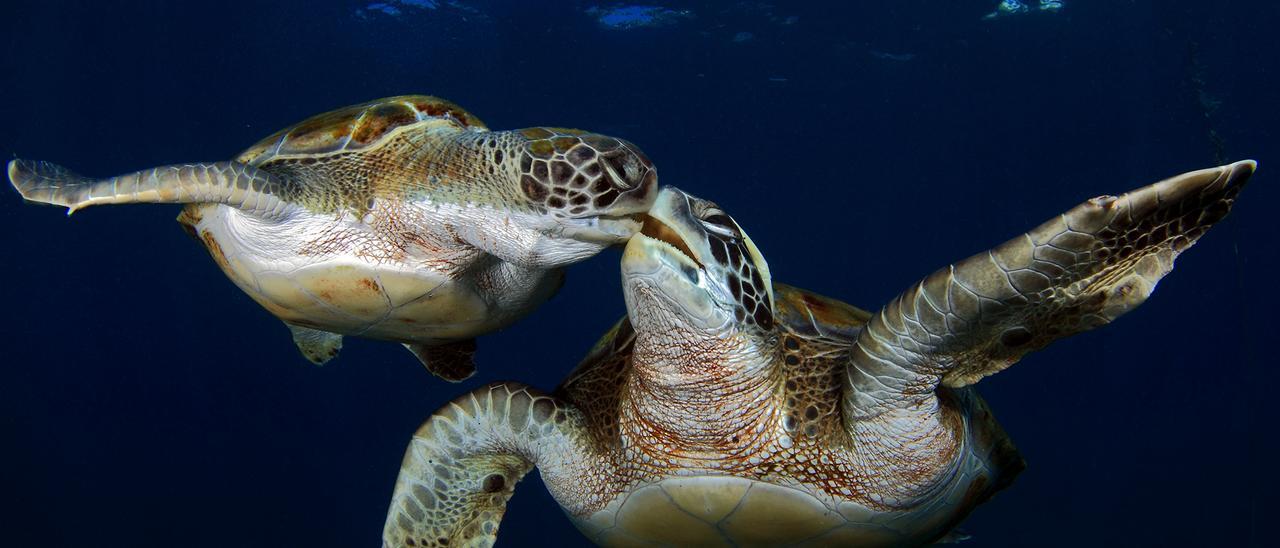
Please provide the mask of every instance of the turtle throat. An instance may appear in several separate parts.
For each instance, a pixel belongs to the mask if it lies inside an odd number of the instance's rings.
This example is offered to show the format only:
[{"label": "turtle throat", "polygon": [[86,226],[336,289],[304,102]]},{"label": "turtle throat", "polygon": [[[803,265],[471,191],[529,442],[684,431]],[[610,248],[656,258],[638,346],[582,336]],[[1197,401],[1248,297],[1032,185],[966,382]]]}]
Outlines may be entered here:
[{"label": "turtle throat", "polygon": [[719,331],[693,325],[665,307],[665,296],[657,294],[651,287],[631,287],[638,308],[632,317],[638,319],[631,361],[631,374],[626,377],[621,423],[626,438],[656,461],[682,463],[687,466],[702,466],[696,462],[722,462],[725,458],[752,452],[764,443],[773,402],[780,392],[783,380],[780,369],[772,358],[778,354],[768,348],[777,342],[742,329],[740,324],[726,322]]},{"label": "turtle throat", "polygon": [[[637,374],[650,386],[667,386],[677,390],[691,384],[740,384],[746,378],[756,377],[766,368],[777,338],[771,330],[763,330],[754,324],[737,320],[735,304],[716,297],[714,282],[701,264],[673,243],[643,233],[634,237],[625,250],[623,258],[624,295],[630,320],[636,332]],[[648,232],[663,236],[660,232],[649,228]]]}]

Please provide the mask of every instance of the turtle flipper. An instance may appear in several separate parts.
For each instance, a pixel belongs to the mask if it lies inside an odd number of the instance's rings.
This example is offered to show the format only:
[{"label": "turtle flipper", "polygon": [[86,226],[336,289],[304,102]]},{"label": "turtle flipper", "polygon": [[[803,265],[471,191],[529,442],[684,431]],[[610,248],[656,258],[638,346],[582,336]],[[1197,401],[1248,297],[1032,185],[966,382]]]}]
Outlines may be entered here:
[{"label": "turtle flipper", "polygon": [[554,482],[563,477],[580,484],[594,466],[589,462],[583,417],[573,407],[520,383],[498,383],[475,390],[455,400],[432,415],[415,434],[407,450],[395,487],[383,533],[383,547],[491,546],[516,483],[537,464],[547,482]]},{"label": "turtle flipper", "polygon": [[103,204],[144,203],[222,203],[262,217],[271,218],[283,215],[295,206],[284,198],[286,184],[281,179],[256,168],[235,162],[171,165],[105,179],[87,178],[58,165],[46,162],[15,159],[8,163],[8,175],[13,186],[26,200],[67,207],[69,214],[87,206]]},{"label": "turtle flipper", "polygon": [[969,385],[1018,361],[1024,354],[1041,348],[1055,340],[1107,324],[1145,301],[1160,279],[1173,269],[1174,259],[1228,213],[1236,196],[1256,168],[1251,160],[1187,173],[1115,197],[1103,196],[1088,201],[1002,245],[939,270],[906,291],[877,313],[856,340],[846,378],[845,415],[852,418],[873,416],[889,408],[901,408],[930,395],[939,384],[955,387]]},{"label": "turtle flipper", "polygon": [[286,323],[292,333],[293,339],[302,355],[316,365],[323,365],[338,354],[342,346],[343,335]]},{"label": "turtle flipper", "polygon": [[474,375],[476,371],[474,360],[476,349],[476,341],[471,339],[440,345],[414,344],[404,343],[405,348],[412,352],[432,374],[450,382],[460,382]]}]

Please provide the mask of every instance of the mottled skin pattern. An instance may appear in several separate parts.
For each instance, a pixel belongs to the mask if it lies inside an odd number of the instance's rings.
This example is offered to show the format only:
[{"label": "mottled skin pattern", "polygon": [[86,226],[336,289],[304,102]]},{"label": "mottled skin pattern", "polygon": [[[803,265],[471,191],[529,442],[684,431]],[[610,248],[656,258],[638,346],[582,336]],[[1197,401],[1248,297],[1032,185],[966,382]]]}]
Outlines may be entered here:
[{"label": "mottled skin pattern", "polygon": [[402,342],[434,373],[449,380],[462,380],[473,372],[474,337],[510,325],[549,298],[562,284],[562,267],[587,258],[606,247],[625,241],[640,225],[631,217],[647,210],[656,192],[656,170],[642,152],[626,141],[583,131],[553,128],[489,131],[478,119],[450,102],[428,96],[403,96],[377,100],[319,115],[267,137],[229,162],[168,166],[103,180],[86,179],[54,164],[16,160],[9,164],[10,179],[27,200],[66,206],[71,212],[90,205],[128,203],[185,203],[179,222],[204,245],[227,276],[257,302],[288,325],[300,350],[309,360],[321,364],[336,355],[345,334]]},{"label": "mottled skin pattern", "polygon": [[[384,529],[384,546],[491,546],[515,483],[534,466],[575,524],[593,541],[605,545],[920,545],[937,540],[1024,469],[1022,458],[969,383],[1006,367],[1027,352],[1061,337],[1105,324],[1141,303],[1178,255],[1224,215],[1255,168],[1251,161],[1185,174],[1120,196],[1096,198],[1003,245],[942,269],[912,287],[876,314],[770,280],[767,266],[746,235],[714,205],[669,188],[660,193],[644,229],[628,243],[622,266],[628,317],[608,333],[553,395],[516,383],[497,383],[463,396],[436,413],[417,432],[408,448]],[[765,291],[741,286],[758,275]]]}]

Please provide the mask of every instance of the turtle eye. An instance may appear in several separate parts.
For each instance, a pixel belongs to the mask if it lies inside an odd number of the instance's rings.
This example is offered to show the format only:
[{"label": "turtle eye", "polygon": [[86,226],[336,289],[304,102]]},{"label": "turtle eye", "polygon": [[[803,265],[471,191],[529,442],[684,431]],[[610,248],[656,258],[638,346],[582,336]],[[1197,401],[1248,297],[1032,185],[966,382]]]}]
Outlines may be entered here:
[{"label": "turtle eye", "polygon": [[699,219],[703,226],[710,231],[719,235],[734,239],[740,238],[740,233],[735,222],[730,217],[720,210],[712,208],[706,211]]}]

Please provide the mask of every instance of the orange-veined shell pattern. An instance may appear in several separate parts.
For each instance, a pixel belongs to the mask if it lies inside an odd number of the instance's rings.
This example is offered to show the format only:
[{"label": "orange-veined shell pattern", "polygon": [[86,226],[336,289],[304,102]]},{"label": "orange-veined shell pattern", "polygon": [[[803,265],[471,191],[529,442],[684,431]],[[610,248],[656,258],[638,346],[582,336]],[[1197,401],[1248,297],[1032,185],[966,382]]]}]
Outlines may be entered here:
[{"label": "orange-veined shell pattern", "polygon": [[270,163],[275,157],[364,150],[377,145],[396,128],[428,120],[437,120],[460,128],[488,129],[482,121],[456,104],[437,97],[421,95],[406,95],[379,99],[338,109],[311,117],[263,139],[240,154],[236,161],[256,166]]}]

